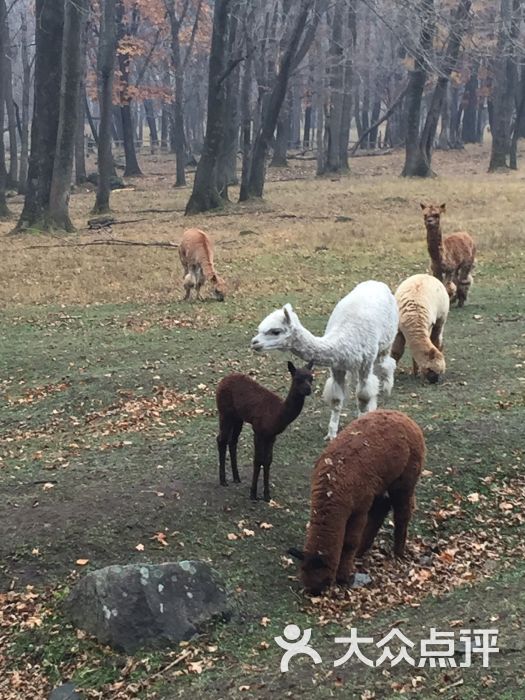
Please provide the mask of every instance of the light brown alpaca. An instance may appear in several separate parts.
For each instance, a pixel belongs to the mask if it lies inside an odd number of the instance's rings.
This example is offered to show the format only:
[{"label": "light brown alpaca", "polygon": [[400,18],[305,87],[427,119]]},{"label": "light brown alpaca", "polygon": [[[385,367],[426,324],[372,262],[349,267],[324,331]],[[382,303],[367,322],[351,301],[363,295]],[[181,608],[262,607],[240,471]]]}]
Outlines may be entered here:
[{"label": "light brown alpaca", "polygon": [[184,278],[183,285],[185,289],[185,295],[184,300],[189,300],[192,288],[196,289],[196,298],[201,301],[200,289],[206,281],[213,285],[213,292],[216,299],[220,301],[224,301],[225,291],[225,283],[218,275],[214,267],[213,246],[209,237],[204,231],[195,228],[186,230],[183,235],[179,248],[179,255],[184,271]]},{"label": "light brown alpaca", "polygon": [[469,290],[473,280],[471,272],[474,266],[476,249],[475,244],[469,233],[463,231],[451,234],[443,239],[440,221],[441,214],[445,212],[446,204],[438,206],[421,203],[427,234],[427,246],[431,261],[431,270],[433,275],[442,281],[446,288],[452,303],[457,299],[459,308],[463,306],[467,298]]},{"label": "light brown alpaca", "polygon": [[446,366],[443,350],[443,332],[449,310],[449,298],[443,284],[435,277],[425,274],[416,274],[403,281],[395,292],[395,296],[399,311],[399,330],[392,348],[392,356],[398,364],[407,343],[413,358],[414,375],[419,373],[432,384],[438,382],[445,372]]}]

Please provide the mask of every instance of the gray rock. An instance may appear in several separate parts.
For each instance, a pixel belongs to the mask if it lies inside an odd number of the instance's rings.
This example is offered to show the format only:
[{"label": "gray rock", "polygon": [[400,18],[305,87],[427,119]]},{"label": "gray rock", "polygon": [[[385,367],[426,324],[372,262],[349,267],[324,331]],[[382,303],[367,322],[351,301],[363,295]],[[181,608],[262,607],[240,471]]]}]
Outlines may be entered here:
[{"label": "gray rock", "polygon": [[372,578],[366,573],[356,572],[354,576],[351,586],[351,588],[358,588],[363,587],[368,585],[372,582]]},{"label": "gray rock", "polygon": [[228,619],[232,613],[226,592],[216,572],[206,563],[199,561],[182,561],[177,563],[114,565],[88,573],[75,587],[66,602],[66,612],[76,626],[95,636],[100,642],[131,654],[139,648],[159,648],[188,639],[200,631],[205,624],[216,618]]},{"label": "gray rock", "polygon": [[78,694],[73,683],[65,683],[55,688],[51,693],[48,700],[82,700],[82,696]]}]

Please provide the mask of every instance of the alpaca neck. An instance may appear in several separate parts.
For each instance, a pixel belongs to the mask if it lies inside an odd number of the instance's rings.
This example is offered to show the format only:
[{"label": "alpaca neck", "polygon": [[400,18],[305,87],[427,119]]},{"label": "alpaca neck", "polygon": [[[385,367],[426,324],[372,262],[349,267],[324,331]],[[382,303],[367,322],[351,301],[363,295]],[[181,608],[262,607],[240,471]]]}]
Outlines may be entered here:
[{"label": "alpaca neck", "polygon": [[288,425],[294,421],[299,415],[303,409],[305,398],[303,395],[299,395],[295,390],[293,384],[285,400],[282,404],[281,409],[276,417],[275,433],[278,434],[284,431]]},{"label": "alpaca neck", "polygon": [[427,334],[423,331],[419,334],[414,334],[412,335],[408,344],[412,356],[420,368],[421,367],[428,367],[433,364],[429,359],[431,351],[436,352],[436,348],[431,342]]},{"label": "alpaca neck", "polygon": [[444,249],[443,245],[441,228],[439,222],[437,225],[431,226],[427,226],[427,248],[432,261],[432,268],[434,273],[442,274],[442,270],[444,254]]},{"label": "alpaca neck", "polygon": [[294,328],[292,352],[306,361],[313,361],[315,365],[324,366],[331,366],[338,358],[339,353],[335,350],[334,345],[327,336],[319,337],[315,336],[298,322]]},{"label": "alpaca neck", "polygon": [[205,278],[208,279],[212,278],[216,273],[214,267],[213,263],[207,260],[204,260],[201,265]]}]

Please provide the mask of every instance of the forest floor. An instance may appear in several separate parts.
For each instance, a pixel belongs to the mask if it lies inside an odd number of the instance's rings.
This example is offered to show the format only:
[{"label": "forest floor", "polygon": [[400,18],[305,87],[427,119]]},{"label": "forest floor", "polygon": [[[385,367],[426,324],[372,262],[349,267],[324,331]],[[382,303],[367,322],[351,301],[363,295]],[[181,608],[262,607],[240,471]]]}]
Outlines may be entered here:
[{"label": "forest floor", "polygon": [[[172,189],[174,162],[170,157],[142,155],[146,176],[111,196],[116,219],[130,222],[97,232],[84,230],[94,194],[81,189],[70,202],[78,233],[70,236],[9,236],[13,222],[1,222],[0,421],[0,613],[0,698],[46,699],[52,686],[70,677],[90,698],[200,698],[341,697],[364,700],[416,693],[422,698],[521,700],[525,695],[525,541],[523,537],[525,490],[523,427],[525,418],[525,222],[523,215],[524,172],[486,175],[487,148],[469,147],[465,151],[435,154],[436,180],[399,179],[402,154],[355,158],[350,175],[336,180],[314,178],[312,161],[291,160],[289,169],[271,170],[264,201],[189,219],[182,217],[190,189]],[[252,503],[248,498],[251,431],[245,428],[240,441],[241,485],[218,486],[214,389],[222,375],[244,370],[283,395],[288,385],[285,354],[253,356],[248,343],[263,316],[286,301],[292,302],[305,326],[320,334],[333,305],[359,281],[375,277],[395,288],[403,278],[428,268],[420,201],[447,202],[444,231],[469,230],[478,243],[478,262],[468,307],[452,310],[444,333],[448,373],[442,386],[423,385],[410,375],[410,357],[403,358],[392,396],[383,405],[408,412],[424,428],[429,456],[418,490],[418,507],[411,526],[407,561],[392,560],[390,524],[359,567],[373,578],[369,587],[311,599],[302,595],[286,548],[301,545],[308,516],[310,470],[323,445],[329,414],[321,399],[324,371],[316,371],[316,389],[299,420],[278,439],[271,475],[273,501]],[[102,647],[66,624],[61,603],[73,583],[87,570],[117,563],[183,559],[207,559],[225,577],[235,602],[234,619],[179,649],[127,657]],[[470,668],[414,668],[404,663],[373,668],[353,662],[334,668],[333,662],[347,650],[333,638],[348,635],[350,626],[377,641],[395,626],[418,646],[431,627],[458,634],[462,628],[499,628],[499,649],[485,669],[475,657]],[[159,247],[73,246],[105,237],[148,242],[176,242],[186,226],[201,226],[216,239],[216,265],[231,287],[226,302],[183,303],[178,251]],[[322,665],[294,658],[286,675],[278,670],[282,651],[273,640],[290,622],[312,630],[312,644],[322,656]],[[351,399],[342,423],[350,422],[356,410]],[[15,215],[22,205],[16,196],[9,203]]]}]

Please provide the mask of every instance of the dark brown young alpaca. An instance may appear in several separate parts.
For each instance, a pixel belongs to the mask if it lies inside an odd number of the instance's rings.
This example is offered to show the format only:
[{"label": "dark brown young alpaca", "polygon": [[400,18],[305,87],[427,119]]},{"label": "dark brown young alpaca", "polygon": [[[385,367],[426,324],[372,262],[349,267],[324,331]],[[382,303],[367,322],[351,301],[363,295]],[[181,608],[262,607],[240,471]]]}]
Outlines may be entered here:
[{"label": "dark brown young alpaca", "polygon": [[308,592],[317,594],[333,583],[348,584],[353,580],[355,558],[370,548],[391,507],[394,515],[394,552],[396,556],[404,556],[408,526],[415,504],[414,491],[425,460],[425,443],[421,428],[411,419],[399,411],[375,410],[356,419],[331,441],[318,460],[312,473],[310,519],[304,551],[293,548],[288,552],[301,560],[301,581]]},{"label": "dark brown young alpaca", "polygon": [[229,449],[232,473],[234,482],[240,482],[237,463],[237,444],[244,422],[250,423],[253,429],[254,441],[253,475],[250,496],[252,500],[257,500],[257,488],[261,465],[264,469],[264,501],[270,501],[269,476],[276,436],[283,432],[301,413],[304,403],[305,397],[311,394],[313,377],[311,362],[303,368],[295,368],[292,362],[288,362],[288,369],[292,377],[289,393],[284,401],[275,394],[262,386],[245,374],[233,374],[222,379],[217,388],[216,395],[217,406],[219,413],[219,433],[217,440],[219,455],[219,467],[220,485],[227,485],[225,466],[227,446]]},{"label": "dark brown young alpaca", "polygon": [[471,272],[474,266],[476,249],[473,239],[467,232],[459,232],[449,235],[443,239],[440,221],[441,214],[445,212],[446,204],[438,206],[421,203],[427,235],[427,246],[431,261],[432,274],[443,282],[449,294],[451,303],[457,299],[459,307],[462,307],[467,299],[468,293],[473,280]]}]

